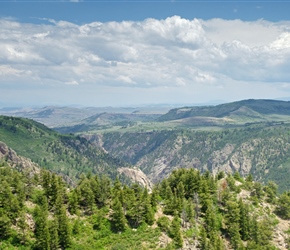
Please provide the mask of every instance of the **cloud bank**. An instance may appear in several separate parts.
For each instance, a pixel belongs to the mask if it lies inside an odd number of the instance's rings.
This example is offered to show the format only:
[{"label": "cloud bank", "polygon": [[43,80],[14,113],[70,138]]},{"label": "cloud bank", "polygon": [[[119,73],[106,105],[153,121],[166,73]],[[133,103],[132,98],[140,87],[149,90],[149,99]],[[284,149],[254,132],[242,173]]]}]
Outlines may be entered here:
[{"label": "cloud bank", "polygon": [[[173,97],[175,102],[190,102],[214,99],[225,99],[230,95],[232,99],[253,98],[271,98],[289,95],[290,87],[290,22],[284,22],[274,23],[262,20],[251,22],[246,22],[239,20],[212,19],[207,21],[198,19],[189,20],[174,16],[163,20],[149,19],[139,22],[130,21],[101,23],[97,22],[80,25],[63,21],[48,20],[43,24],[23,23],[12,20],[0,19],[0,83],[1,97],[5,98],[3,93],[15,93],[21,89],[30,90],[36,95],[47,95],[47,100],[54,90],[60,91],[59,96],[68,102],[73,101],[65,97],[67,93],[75,97],[77,93],[87,97],[79,97],[79,101],[91,99],[93,105],[101,105],[93,101],[93,94],[88,94],[90,90],[98,95],[106,96],[106,105],[110,104],[109,97],[113,105],[124,104],[124,100],[115,98],[118,92],[133,96],[143,103],[151,101],[152,97],[159,98],[159,102],[169,102]],[[169,93],[168,89],[178,93],[178,97]]]}]

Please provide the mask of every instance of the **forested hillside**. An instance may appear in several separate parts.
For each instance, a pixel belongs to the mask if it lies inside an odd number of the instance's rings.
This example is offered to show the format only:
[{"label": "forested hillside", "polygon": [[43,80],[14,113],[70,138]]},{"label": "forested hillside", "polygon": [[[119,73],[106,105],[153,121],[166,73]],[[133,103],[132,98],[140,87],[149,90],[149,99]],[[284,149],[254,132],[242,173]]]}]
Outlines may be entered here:
[{"label": "forested hillside", "polygon": [[23,156],[30,159],[41,167],[47,169],[66,177],[66,179],[73,183],[80,177],[81,173],[86,173],[90,172],[94,174],[99,173],[106,174],[114,179],[117,175],[117,168],[120,167],[129,166],[129,165],[109,155],[103,150],[90,143],[85,139],[78,136],[71,135],[62,135],[52,130],[41,124],[29,119],[1,116],[0,117],[0,141],[4,142],[9,147],[16,151],[18,155]]},{"label": "forested hillside", "polygon": [[122,184],[117,178],[114,182],[105,177],[90,175],[83,175],[75,188],[68,188],[59,176],[44,170],[33,175],[29,173],[14,170],[3,160],[0,167],[0,249],[51,249],[175,249],[247,249],[251,250],[260,249],[289,249],[290,194],[286,192],[277,197],[277,186],[271,182],[264,186],[257,182],[253,182],[250,174],[245,180],[237,173],[226,177],[222,171],[215,177],[208,172],[202,175],[195,169],[180,169],[172,173],[169,177],[154,187],[151,193],[135,184],[129,186]]},{"label": "forested hillside", "polygon": [[251,173],[255,179],[265,183],[269,180],[273,180],[278,183],[280,192],[290,189],[289,177],[290,173],[290,125],[286,124],[261,124],[251,125],[239,128],[218,130],[206,130],[202,131],[189,129],[184,129],[168,130],[145,132],[130,132],[124,133],[118,132],[95,135],[86,135],[92,142],[97,143],[112,155],[139,167],[153,182],[157,182],[168,176],[173,169],[182,168],[189,168],[193,167],[202,171],[208,170],[214,173],[221,171],[229,173],[233,173],[237,170],[243,177]]}]

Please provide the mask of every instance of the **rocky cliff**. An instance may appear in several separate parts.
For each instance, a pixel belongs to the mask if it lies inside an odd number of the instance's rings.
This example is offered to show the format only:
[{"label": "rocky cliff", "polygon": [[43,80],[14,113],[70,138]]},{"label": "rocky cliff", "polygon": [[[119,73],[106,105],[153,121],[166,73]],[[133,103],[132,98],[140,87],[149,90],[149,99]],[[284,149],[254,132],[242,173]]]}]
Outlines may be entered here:
[{"label": "rocky cliff", "polygon": [[290,188],[287,179],[290,175],[289,169],[290,165],[290,141],[289,126],[270,126],[266,128],[257,126],[255,127],[228,130],[218,131],[198,131],[188,130],[158,131],[139,133],[108,133],[101,135],[96,135],[90,139],[96,142],[101,142],[100,146],[106,150],[109,154],[133,164],[143,171],[154,184],[169,175],[173,169],[182,168],[194,168],[204,171],[208,170],[214,173],[221,171],[229,173],[239,172],[242,176],[253,175],[255,179],[266,183],[269,179],[280,183],[283,190]]},{"label": "rocky cliff", "polygon": [[38,165],[30,160],[30,159],[20,156],[18,156],[16,152],[10,148],[4,143],[0,141],[0,161],[4,161],[8,163],[11,167],[16,169],[20,171],[24,171],[32,174],[41,172],[40,171],[40,169]]},{"label": "rocky cliff", "polygon": [[128,178],[132,180],[132,182],[137,183],[142,186],[147,188],[150,192],[152,189],[153,185],[152,183],[148,178],[140,169],[134,168],[130,168],[124,167],[126,168],[118,168],[118,172],[123,174],[128,177]]}]

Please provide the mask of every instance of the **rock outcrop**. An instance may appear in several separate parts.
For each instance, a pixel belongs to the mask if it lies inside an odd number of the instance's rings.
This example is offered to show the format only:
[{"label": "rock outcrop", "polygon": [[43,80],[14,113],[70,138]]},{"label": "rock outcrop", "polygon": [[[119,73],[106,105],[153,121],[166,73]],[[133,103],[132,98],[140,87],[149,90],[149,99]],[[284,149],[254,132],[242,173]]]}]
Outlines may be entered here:
[{"label": "rock outcrop", "polygon": [[31,160],[21,156],[18,156],[16,152],[10,148],[4,143],[0,141],[0,160],[7,162],[11,167],[16,169],[20,171],[25,171],[31,174],[38,173],[40,172],[40,170],[39,166],[35,163],[31,161]]},{"label": "rock outcrop", "polygon": [[150,192],[153,186],[151,182],[147,177],[140,169],[134,168],[129,168],[125,167],[123,168],[118,168],[118,172],[123,174],[132,180],[132,181],[137,183],[144,187],[147,187]]}]

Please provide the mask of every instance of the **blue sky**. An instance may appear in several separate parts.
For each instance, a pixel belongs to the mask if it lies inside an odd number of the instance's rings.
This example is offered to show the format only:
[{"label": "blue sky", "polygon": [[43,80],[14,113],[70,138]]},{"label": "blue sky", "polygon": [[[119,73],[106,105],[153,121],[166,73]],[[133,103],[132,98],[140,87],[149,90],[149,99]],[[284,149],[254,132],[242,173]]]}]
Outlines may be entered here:
[{"label": "blue sky", "polygon": [[172,104],[183,104],[206,103],[214,100],[233,101],[251,98],[264,98],[268,99],[290,97],[290,26],[290,1],[128,1],[6,1],[0,0],[0,106],[23,105],[65,105],[76,104],[84,106],[117,106],[167,103]]},{"label": "blue sky", "polygon": [[240,19],[246,21],[254,21],[259,19],[263,19],[274,22],[289,19],[289,10],[290,2],[288,1],[231,1],[218,1],[214,0],[210,1],[203,0],[197,1],[186,0],[182,1],[176,0],[172,1],[164,0],[156,1],[144,0],[140,1],[136,0],[129,1],[115,0],[98,1],[82,0],[63,1],[55,0],[47,1],[37,0],[33,1],[19,0],[0,0],[1,8],[1,17],[13,17],[23,22],[37,22],[37,18],[51,18],[57,20],[64,20],[80,24],[97,21],[105,22],[112,21],[121,21],[125,20],[140,21],[149,18],[164,19],[170,16],[178,15],[184,18],[191,19],[195,18],[208,19],[216,18],[231,19]]}]

